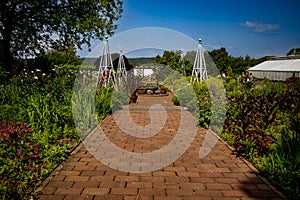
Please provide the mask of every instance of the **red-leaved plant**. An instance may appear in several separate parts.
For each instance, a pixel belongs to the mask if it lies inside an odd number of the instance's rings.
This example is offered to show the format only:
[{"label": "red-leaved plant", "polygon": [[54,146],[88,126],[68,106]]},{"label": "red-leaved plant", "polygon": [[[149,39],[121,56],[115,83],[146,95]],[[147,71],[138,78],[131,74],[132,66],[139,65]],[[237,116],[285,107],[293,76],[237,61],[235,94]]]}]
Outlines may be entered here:
[{"label": "red-leaved plant", "polygon": [[41,149],[41,145],[33,140],[31,136],[33,132],[26,124],[22,123],[14,123],[11,121],[7,121],[3,120],[1,124],[0,131],[0,164],[1,168],[0,173],[1,180],[0,184],[1,188],[0,192],[2,199],[22,199],[27,197],[32,191],[33,185],[40,181],[42,177],[41,171],[43,166],[43,162],[40,155]]}]

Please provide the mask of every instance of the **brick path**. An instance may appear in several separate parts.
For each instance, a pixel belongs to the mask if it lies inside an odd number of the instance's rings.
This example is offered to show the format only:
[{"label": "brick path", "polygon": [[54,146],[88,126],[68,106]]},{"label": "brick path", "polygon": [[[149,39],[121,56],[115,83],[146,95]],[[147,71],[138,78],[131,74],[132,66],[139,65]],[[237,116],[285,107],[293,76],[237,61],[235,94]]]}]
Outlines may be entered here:
[{"label": "brick path", "polygon": [[[129,200],[161,200],[173,200],[182,199],[186,200],[207,199],[211,200],[266,199],[284,199],[284,197],[278,192],[264,179],[258,176],[258,171],[249,163],[231,154],[231,150],[222,141],[218,141],[211,152],[204,159],[199,159],[199,150],[205,136],[206,130],[198,128],[196,136],[191,145],[181,157],[172,163],[162,169],[150,172],[138,173],[123,172],[108,167],[95,159],[83,144],[79,145],[69,158],[59,166],[45,182],[41,188],[39,198],[43,200],[50,199],[61,200],[91,199],[96,200],[111,199],[116,200],[120,199]],[[166,123],[162,131],[150,138],[138,138],[124,133],[118,127],[112,115],[108,117],[100,124],[107,137],[117,146],[129,152],[151,152],[159,149],[168,144],[176,134],[178,130],[180,119],[180,108],[173,105],[171,101],[171,95],[163,97],[158,97],[140,96],[137,104],[130,104],[131,109],[130,114],[134,122],[142,126],[145,126],[150,123],[150,119],[148,109],[152,104],[158,103],[163,105],[167,111],[167,118]],[[115,115],[122,115],[124,111],[118,111]]]}]

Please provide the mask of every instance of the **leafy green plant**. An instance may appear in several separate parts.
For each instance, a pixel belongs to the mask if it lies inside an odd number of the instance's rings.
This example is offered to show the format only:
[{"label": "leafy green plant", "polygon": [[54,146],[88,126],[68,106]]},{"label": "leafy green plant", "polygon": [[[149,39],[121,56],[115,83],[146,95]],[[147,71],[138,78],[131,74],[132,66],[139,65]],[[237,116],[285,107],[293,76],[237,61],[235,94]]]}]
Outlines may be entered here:
[{"label": "leafy green plant", "polygon": [[294,199],[299,199],[300,195],[300,189],[299,191],[300,186],[299,182],[300,178],[300,142],[299,138],[295,138],[296,134],[291,132],[285,126],[282,130],[281,138],[275,143],[274,152],[267,157],[263,158],[260,164],[258,165],[263,174],[268,177],[271,182],[283,190],[289,198]]},{"label": "leafy green plant", "polygon": [[98,123],[95,108],[95,90],[91,84],[90,86],[76,90],[73,91],[72,100],[72,110],[75,124],[77,129],[77,134],[81,137],[79,138],[83,138],[87,135],[86,131],[91,129]]},{"label": "leafy green plant", "polygon": [[204,97],[204,98],[199,100],[199,108],[200,106],[199,115],[199,126],[204,127],[202,128],[208,129],[211,119],[211,103],[209,98],[208,97]]},{"label": "leafy green plant", "polygon": [[225,91],[222,80],[215,78],[211,77],[205,81],[201,83],[197,82],[193,84],[193,87],[197,96],[199,108],[199,126],[207,129],[210,128],[219,134],[221,133],[225,117],[227,107],[227,103],[225,95]]},{"label": "leafy green plant", "polygon": [[123,106],[127,104],[128,104],[129,100],[129,99],[128,95],[125,89],[118,88],[120,89],[112,91],[112,98],[111,96],[112,104],[112,112],[114,112],[118,110],[122,109]]},{"label": "leafy green plant", "polygon": [[174,105],[179,106],[180,104],[177,96],[175,94],[172,98],[172,103],[173,101]]},{"label": "leafy green plant", "polygon": [[103,119],[106,115],[111,113],[112,111],[112,98],[111,100],[112,93],[112,89],[110,88],[101,87],[99,92],[98,90],[95,97],[95,100],[96,110],[97,116],[99,121]]}]

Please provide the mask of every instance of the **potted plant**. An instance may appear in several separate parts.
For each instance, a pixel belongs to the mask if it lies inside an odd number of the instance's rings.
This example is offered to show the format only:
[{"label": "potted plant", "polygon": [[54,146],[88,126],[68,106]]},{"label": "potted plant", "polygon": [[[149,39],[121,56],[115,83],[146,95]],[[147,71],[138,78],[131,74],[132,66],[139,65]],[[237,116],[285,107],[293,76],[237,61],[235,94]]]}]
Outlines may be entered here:
[{"label": "potted plant", "polygon": [[138,91],[141,81],[141,77],[139,76],[135,76],[133,72],[134,71],[130,71],[129,73],[128,71],[127,85],[126,83],[128,95],[130,99],[130,102],[128,103],[135,103],[137,102],[138,94],[137,96]]},{"label": "potted plant", "polygon": [[132,103],[136,103],[137,101],[138,96],[136,94],[136,90],[130,97],[130,103],[129,101],[130,105]]},{"label": "potted plant", "polygon": [[167,94],[167,88],[164,86],[160,86],[159,90],[160,88],[160,94]]},{"label": "potted plant", "polygon": [[138,88],[138,92],[137,90],[138,94],[146,94],[146,89],[143,87]]}]

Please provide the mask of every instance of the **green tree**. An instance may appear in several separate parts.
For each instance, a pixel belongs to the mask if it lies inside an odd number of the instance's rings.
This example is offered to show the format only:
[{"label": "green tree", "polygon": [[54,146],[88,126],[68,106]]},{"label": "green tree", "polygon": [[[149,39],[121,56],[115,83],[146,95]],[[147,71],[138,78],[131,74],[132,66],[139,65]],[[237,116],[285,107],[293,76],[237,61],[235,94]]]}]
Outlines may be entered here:
[{"label": "green tree", "polygon": [[254,66],[267,59],[265,58],[261,58],[257,59],[251,58],[248,54],[244,57],[234,57],[229,55],[229,54],[223,46],[222,48],[215,50],[210,51],[209,54],[219,70],[221,74],[225,73],[226,76],[231,78],[235,78],[242,74],[246,72],[249,68]]},{"label": "green tree", "polygon": [[25,67],[31,70],[38,68],[44,72],[50,72],[55,66],[70,65],[80,65],[82,64],[82,60],[77,56],[76,55],[75,49],[71,50],[67,50],[61,51],[55,50],[45,53],[41,53],[36,56],[36,58],[26,60]]},{"label": "green tree", "polygon": [[225,48],[223,47],[217,50],[213,50],[209,52],[209,54],[219,70],[221,74],[224,73],[226,74],[226,70],[229,65],[229,55]]},{"label": "green tree", "polygon": [[0,40],[2,65],[7,71],[12,72],[13,58],[23,58],[29,56],[34,56],[46,49],[59,47],[65,49],[74,48],[75,46],[79,48],[84,44],[90,45],[91,39],[102,39],[106,35],[111,35],[116,28],[115,21],[121,17],[122,9],[122,0],[71,0],[73,1],[65,0],[2,0],[0,4]]},{"label": "green tree", "polygon": [[292,55],[300,55],[300,48],[292,48],[292,50],[291,48],[287,54],[286,53],[287,56]]},{"label": "green tree", "polygon": [[185,74],[184,75],[188,76],[192,75],[193,66],[196,55],[196,51],[188,51],[185,55],[183,59],[184,65],[184,70]]},{"label": "green tree", "polygon": [[181,51],[164,51],[163,55],[161,56],[157,55],[154,60],[155,63],[157,63],[169,66],[170,67],[183,74],[184,74],[184,64],[182,59],[181,61]]}]

